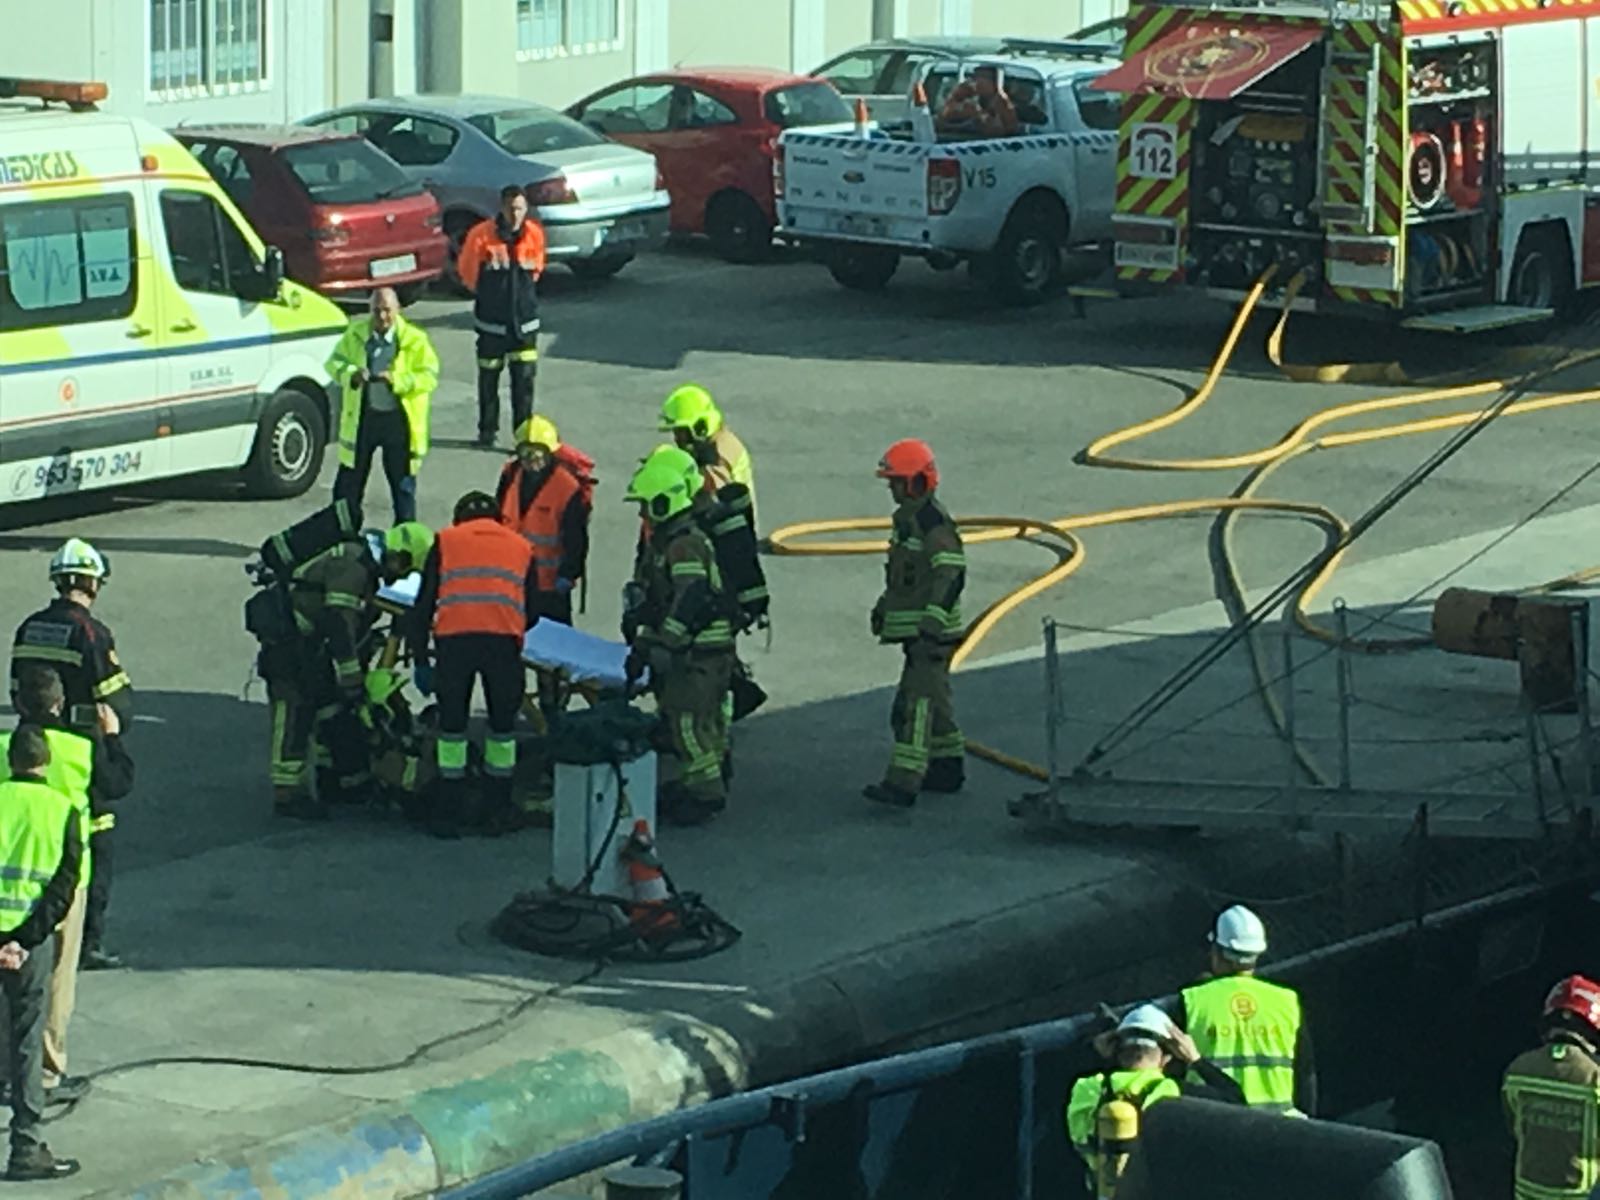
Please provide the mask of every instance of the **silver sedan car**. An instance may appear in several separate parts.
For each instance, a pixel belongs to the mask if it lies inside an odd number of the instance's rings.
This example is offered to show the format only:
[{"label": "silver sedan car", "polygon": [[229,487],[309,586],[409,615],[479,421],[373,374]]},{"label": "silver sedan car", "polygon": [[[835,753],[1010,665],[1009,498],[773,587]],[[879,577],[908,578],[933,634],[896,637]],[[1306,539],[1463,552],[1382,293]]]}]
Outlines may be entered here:
[{"label": "silver sedan car", "polygon": [[500,210],[500,190],[509,184],[524,185],[532,210],[546,231],[548,259],[565,263],[579,276],[604,277],[617,273],[638,252],[664,243],[668,230],[670,197],[653,155],[611,142],[559,112],[518,99],[476,95],[419,95],[358,102],[309,117],[300,124],[362,134],[437,196],[452,249],[447,277],[454,280],[456,251],[472,225]]}]

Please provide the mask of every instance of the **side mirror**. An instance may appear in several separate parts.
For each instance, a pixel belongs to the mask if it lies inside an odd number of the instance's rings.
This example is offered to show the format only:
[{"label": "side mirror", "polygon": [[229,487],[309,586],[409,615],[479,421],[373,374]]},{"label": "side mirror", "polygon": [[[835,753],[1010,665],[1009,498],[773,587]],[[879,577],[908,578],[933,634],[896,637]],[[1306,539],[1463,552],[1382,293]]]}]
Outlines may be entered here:
[{"label": "side mirror", "polygon": [[235,286],[236,293],[241,299],[252,302],[269,302],[277,299],[280,295],[285,275],[284,261],[281,250],[275,246],[268,246],[265,250],[262,262],[253,272],[238,280]]}]

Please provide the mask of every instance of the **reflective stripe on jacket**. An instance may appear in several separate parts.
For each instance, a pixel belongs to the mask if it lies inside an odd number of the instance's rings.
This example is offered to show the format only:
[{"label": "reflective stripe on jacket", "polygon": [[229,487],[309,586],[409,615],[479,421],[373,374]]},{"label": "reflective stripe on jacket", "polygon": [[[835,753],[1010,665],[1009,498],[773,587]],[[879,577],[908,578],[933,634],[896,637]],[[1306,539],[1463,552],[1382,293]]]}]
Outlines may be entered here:
[{"label": "reflective stripe on jacket", "polygon": [[[410,474],[415,474],[429,449],[429,435],[431,396],[438,384],[439,360],[425,331],[397,316],[395,323],[396,352],[391,371],[394,393],[405,415],[410,435]],[[356,319],[348,325],[327,362],[325,368],[342,389],[338,436],[340,465],[354,467],[363,400],[362,389],[353,384],[353,377],[367,366],[367,342],[372,332],[371,316]]]},{"label": "reflective stripe on jacket", "polygon": [[290,581],[290,597],[296,625],[301,634],[319,643],[331,660],[337,685],[345,692],[359,691],[364,685],[365,673],[361,660],[361,644],[370,626],[376,589],[376,567],[364,542],[347,541],[338,543],[294,569]]},{"label": "reflective stripe on jacket", "polygon": [[514,344],[532,344],[540,327],[536,283],[545,266],[545,234],[538,221],[530,215],[525,219],[515,239],[506,239],[498,217],[488,218],[472,228],[464,240],[457,262],[458,274],[467,288],[475,293],[474,324],[478,332],[506,339]]},{"label": "reflective stripe on jacket", "polygon": [[[95,743],[91,738],[69,730],[45,726],[43,733],[50,750],[51,760],[45,769],[45,783],[55,792],[64,797],[69,807],[78,814],[83,847],[78,890],[87,890],[91,875],[91,857],[89,837],[92,830],[91,804],[89,791],[94,769]],[[6,761],[11,737],[10,731],[0,734],[0,762]],[[0,928],[4,928],[4,920],[0,917]]]},{"label": "reflective stripe on jacket", "polygon": [[520,642],[528,626],[526,587],[534,550],[522,537],[493,518],[478,518],[440,530],[435,541],[438,554],[438,587],[432,632],[438,637],[472,633],[498,634],[513,637]]},{"label": "reflective stripe on jacket", "polygon": [[562,537],[562,522],[569,506],[580,491],[580,485],[572,473],[558,464],[553,464],[528,507],[521,510],[522,466],[513,463],[501,500],[502,521],[509,528],[521,534],[532,549],[538,588],[544,592],[554,591],[566,551]]},{"label": "reflective stripe on jacket", "polygon": [[671,650],[730,650],[735,642],[731,616],[733,607],[716,561],[714,547],[691,510],[652,530],[651,540],[640,557],[638,580],[646,594],[645,611],[650,615],[638,633],[640,642],[657,644]]},{"label": "reflective stripe on jacket", "polygon": [[1514,1194],[1517,1200],[1586,1200],[1600,1180],[1600,1064],[1576,1044],[1557,1041],[1522,1054],[1508,1067],[1501,1094],[1516,1147]]},{"label": "reflective stripe on jacket", "polygon": [[1237,975],[1216,978],[1182,990],[1187,1029],[1201,1054],[1241,1085],[1247,1105],[1287,1113],[1293,1110],[1295,1095],[1295,1056],[1302,1017],[1299,997],[1293,990],[1251,976]]},{"label": "reflective stripe on jacket", "polygon": [[946,644],[960,641],[964,629],[959,600],[965,581],[964,552],[955,521],[932,495],[906,501],[894,513],[885,571],[885,590],[878,604],[882,619],[880,639],[885,642],[908,642],[924,636]]},{"label": "reflective stripe on jacket", "polygon": [[0,783],[0,929],[13,930],[24,922],[61,866],[65,845],[66,823],[74,808],[73,801],[47,782],[13,779]]}]

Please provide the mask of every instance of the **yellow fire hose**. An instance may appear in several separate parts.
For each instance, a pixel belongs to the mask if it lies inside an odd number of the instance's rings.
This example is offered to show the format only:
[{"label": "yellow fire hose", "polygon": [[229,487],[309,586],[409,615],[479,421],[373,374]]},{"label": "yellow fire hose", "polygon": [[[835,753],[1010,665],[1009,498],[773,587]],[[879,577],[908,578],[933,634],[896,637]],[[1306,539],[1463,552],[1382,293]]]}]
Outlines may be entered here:
[{"label": "yellow fire hose", "polygon": [[[1303,454],[1467,426],[1490,410],[1482,407],[1317,435],[1327,425],[1357,417],[1487,396],[1505,391],[1515,378],[1460,385],[1331,406],[1298,423],[1272,446],[1228,456],[1184,459],[1151,459],[1116,456],[1111,451],[1178,424],[1197,412],[1211,397],[1274,273],[1270,267],[1251,287],[1200,386],[1170,412],[1102,436],[1078,454],[1079,461],[1090,466],[1153,471],[1203,471],[1256,468],[1236,495],[1140,505],[1045,520],[1031,517],[985,516],[956,518],[967,545],[1018,539],[1054,543],[1059,561],[1048,570],[993,602],[970,624],[952,659],[952,670],[961,668],[1000,622],[1030,600],[1060,584],[1084,565],[1085,553],[1079,531],[1113,525],[1205,513],[1222,514],[1221,541],[1225,580],[1235,602],[1242,602],[1246,588],[1234,565],[1230,539],[1235,516],[1244,511],[1292,515],[1319,525],[1333,546],[1345,540],[1349,524],[1329,507],[1316,503],[1256,498],[1255,492],[1274,471]],[[768,537],[771,553],[792,556],[883,554],[891,521],[887,516],[809,521],[783,526]],[[1286,287],[1282,312],[1268,341],[1269,358],[1289,378],[1298,380],[1403,382],[1407,378],[1397,364],[1335,364],[1324,369],[1283,365],[1282,336],[1292,302],[1303,281],[1299,276]],[[1323,642],[1338,642],[1338,635],[1314,622],[1307,610],[1338,569],[1344,553],[1340,548],[1295,596],[1292,612],[1297,625]],[[1501,415],[1551,410],[1600,399],[1600,388],[1516,401],[1504,407]],[[1046,768],[969,739],[967,752],[1024,776],[1048,782]],[[1349,639],[1348,647],[1367,652],[1387,652],[1431,643],[1426,639]],[[1275,726],[1284,727],[1257,648],[1250,644],[1257,678]],[[1597,566],[1543,585],[1543,591],[1578,586],[1600,576]],[[1600,352],[1587,352],[1566,358],[1549,370],[1553,373],[1600,356]],[[1325,776],[1303,753],[1301,762],[1317,779]]]}]

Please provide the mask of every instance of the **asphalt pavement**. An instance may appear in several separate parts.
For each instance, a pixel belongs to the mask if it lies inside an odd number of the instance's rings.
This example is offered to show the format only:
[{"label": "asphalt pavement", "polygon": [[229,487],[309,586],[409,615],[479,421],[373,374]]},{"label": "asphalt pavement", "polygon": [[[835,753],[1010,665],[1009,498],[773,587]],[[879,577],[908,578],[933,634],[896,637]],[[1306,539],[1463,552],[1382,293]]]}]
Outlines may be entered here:
[{"label": "asphalt pavement", "polygon": [[[226,480],[187,481],[0,511],[0,624],[42,603],[49,550],[73,533],[111,552],[116,574],[100,605],[136,685],[139,785],[122,818],[112,938],[132,969],[84,979],[73,1070],[190,1056],[269,1060],[277,1066],[151,1064],[111,1073],[50,1134],[59,1149],[90,1161],[77,1194],[117,1195],[192,1160],[219,1156],[540,1053],[668,1027],[693,1030],[693,1075],[705,1092],[1078,1002],[1090,990],[1121,997],[1165,985],[1227,874],[1204,856],[1144,838],[1070,844],[1025,836],[1003,809],[1025,783],[993,767],[975,766],[969,794],[903,815],[867,811],[856,790],[882,769],[895,652],[873,646],[865,619],[880,577],[875,557],[767,559],[774,600],[773,638],[747,654],[773,701],[741,734],[733,807],[713,829],[668,834],[663,847],[672,869],[748,931],[738,949],[694,967],[590,970],[531,959],[491,942],[484,925],[510,893],[545,878],[547,834],[443,845],[367,816],[304,827],[273,818],[266,775],[267,714],[240,615],[254,546],[326,501],[333,455],[313,493],[289,502],[249,502]],[[1232,493],[1245,473],[1111,471],[1073,461],[1093,437],[1172,408],[1198,383],[1232,317],[1227,305],[1194,297],[1004,310],[965,279],[911,265],[879,296],[840,291],[822,268],[789,255],[759,267],[725,265],[691,245],[645,258],[603,284],[550,272],[536,405],[600,465],[585,628],[613,636],[638,519],[619,498],[633,464],[653,446],[659,401],[684,380],[707,385],[754,456],[762,525],[888,513],[888,496],[872,472],[882,448],[901,436],[927,437],[938,453],[945,501],[959,515],[1047,517]],[[1082,569],[995,629],[956,692],[971,735],[1032,758],[1043,750],[1038,622],[1049,613],[1091,639],[1068,665],[1069,694],[1093,702],[1093,734],[1103,732],[1219,625],[1208,517],[1122,523],[1086,532]],[[1374,526],[1329,592],[1377,614],[1441,576],[1496,587],[1564,575],[1600,558],[1581,532],[1599,495],[1592,478],[1572,486],[1600,450],[1588,406],[1503,418]],[[1130,449],[1160,457],[1211,456],[1269,445],[1318,409],[1398,389],[1286,383],[1264,360],[1258,320],[1213,400],[1191,420]],[[444,366],[419,492],[421,520],[442,524],[463,490],[491,487],[505,455],[475,449],[474,353],[467,306],[431,297],[407,312],[432,334]],[[1262,494],[1326,504],[1351,518],[1376,501],[1449,435],[1431,433],[1305,455],[1274,474]],[[1404,354],[1416,372],[1491,372],[1508,345],[1435,341],[1297,322],[1289,353],[1308,362]],[[1375,698],[1410,684],[1426,719],[1467,681],[1462,723],[1516,723],[1513,681],[1442,655],[1426,681],[1403,670],[1370,683]],[[1264,590],[1323,544],[1307,524],[1278,515],[1240,521],[1237,564],[1247,585]],[[1248,745],[1207,737],[1145,764],[1179,774],[1283,759],[1262,718],[1233,707],[1227,720]],[[1017,541],[970,550],[968,608],[971,613],[1055,563],[1049,548]],[[1152,921],[1178,905],[1142,960],[1086,935],[1071,962],[1050,962],[1047,940],[1092,913]],[[1534,515],[1545,534],[1526,552],[1474,560],[1490,537]],[[1236,662],[1195,688],[1185,717],[1252,685]],[[669,1081],[630,1100],[632,1116],[695,1098]],[[1397,750],[1364,761],[1414,783],[1429,773]],[[381,479],[372,480],[367,511],[375,524],[388,518]],[[1427,624],[1424,600],[1384,619]]]}]

